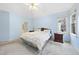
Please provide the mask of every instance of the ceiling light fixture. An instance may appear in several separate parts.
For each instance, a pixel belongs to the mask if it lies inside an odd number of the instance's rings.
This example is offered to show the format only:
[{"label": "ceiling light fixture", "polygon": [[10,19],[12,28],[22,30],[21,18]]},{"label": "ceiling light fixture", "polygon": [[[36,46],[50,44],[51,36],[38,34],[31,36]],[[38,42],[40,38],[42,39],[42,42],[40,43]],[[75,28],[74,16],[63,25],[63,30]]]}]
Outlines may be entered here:
[{"label": "ceiling light fixture", "polygon": [[34,3],[28,3],[25,5],[29,6],[30,9],[34,9],[34,10],[38,9],[38,5],[40,4]]}]

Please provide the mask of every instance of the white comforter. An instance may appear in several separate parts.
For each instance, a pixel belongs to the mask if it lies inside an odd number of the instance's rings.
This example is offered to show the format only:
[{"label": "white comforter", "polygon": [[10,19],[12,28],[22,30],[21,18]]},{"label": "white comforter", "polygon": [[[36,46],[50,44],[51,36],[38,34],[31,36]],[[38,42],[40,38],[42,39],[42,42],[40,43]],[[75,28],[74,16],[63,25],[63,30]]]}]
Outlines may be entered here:
[{"label": "white comforter", "polygon": [[21,37],[22,38],[27,41],[30,42],[36,47],[37,47],[40,51],[46,42],[50,37],[50,31],[36,31],[34,32],[27,32],[22,34]]}]

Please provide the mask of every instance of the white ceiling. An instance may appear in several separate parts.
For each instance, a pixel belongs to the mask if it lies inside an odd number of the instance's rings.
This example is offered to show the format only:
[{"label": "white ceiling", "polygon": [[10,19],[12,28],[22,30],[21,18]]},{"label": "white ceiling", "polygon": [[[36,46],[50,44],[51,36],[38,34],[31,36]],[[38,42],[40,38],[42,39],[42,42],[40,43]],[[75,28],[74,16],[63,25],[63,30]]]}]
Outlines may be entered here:
[{"label": "white ceiling", "polygon": [[3,3],[5,4],[1,3],[0,4],[0,10],[4,10],[14,12],[19,14],[23,16],[34,17],[40,17],[48,15],[53,14],[60,12],[66,11],[70,9],[74,4],[70,3],[41,3],[38,5],[38,9],[36,10],[30,10],[28,6],[22,3]]},{"label": "white ceiling", "polygon": [[19,3],[0,3],[0,10],[8,11],[11,12],[15,12],[15,13],[25,16],[23,15],[27,16],[27,12],[28,8],[23,4]]},{"label": "white ceiling", "polygon": [[49,15],[57,13],[66,11],[70,9],[74,4],[70,3],[41,3],[38,5],[38,9],[36,10],[31,10],[33,14],[34,17],[37,17]]}]

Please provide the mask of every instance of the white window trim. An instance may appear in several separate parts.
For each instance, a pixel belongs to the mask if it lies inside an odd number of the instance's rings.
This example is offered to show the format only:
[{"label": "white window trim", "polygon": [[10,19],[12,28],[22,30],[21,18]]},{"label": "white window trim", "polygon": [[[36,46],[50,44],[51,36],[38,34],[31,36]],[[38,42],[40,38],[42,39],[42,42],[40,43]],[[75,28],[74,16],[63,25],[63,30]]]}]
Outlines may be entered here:
[{"label": "white window trim", "polygon": [[[71,26],[72,22],[72,15],[76,14],[76,12],[73,12],[70,17],[70,34],[74,35],[75,36],[77,35],[73,33],[72,32],[72,24]],[[76,28],[75,29],[77,34],[77,23],[76,24]],[[77,20],[75,21],[77,22]],[[76,19],[77,19],[77,18],[76,17]]]}]

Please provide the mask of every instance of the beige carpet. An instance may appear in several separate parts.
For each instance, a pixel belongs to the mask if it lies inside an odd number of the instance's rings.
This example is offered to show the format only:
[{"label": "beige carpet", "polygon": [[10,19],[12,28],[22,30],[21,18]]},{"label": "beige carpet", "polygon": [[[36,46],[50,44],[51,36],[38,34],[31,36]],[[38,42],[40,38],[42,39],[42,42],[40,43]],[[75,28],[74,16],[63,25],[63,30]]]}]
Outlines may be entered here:
[{"label": "beige carpet", "polygon": [[[1,45],[0,48],[0,55],[37,55],[38,54],[37,51],[30,47],[30,46],[23,44],[24,43],[20,41],[16,41],[5,45]],[[41,54],[42,55],[79,55],[79,53],[71,44],[65,43],[63,44],[51,41],[49,41],[43,50]]]}]

